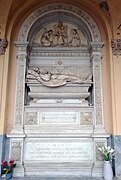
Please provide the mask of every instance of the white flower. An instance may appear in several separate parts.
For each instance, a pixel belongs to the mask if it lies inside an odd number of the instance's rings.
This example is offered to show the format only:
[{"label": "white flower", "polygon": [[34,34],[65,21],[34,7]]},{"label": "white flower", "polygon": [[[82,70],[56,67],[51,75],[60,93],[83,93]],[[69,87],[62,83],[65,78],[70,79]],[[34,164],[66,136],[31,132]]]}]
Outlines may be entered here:
[{"label": "white flower", "polygon": [[102,148],[101,147],[97,149],[100,150],[98,151],[102,152]]},{"label": "white flower", "polygon": [[110,153],[114,153],[115,151],[115,150],[111,148],[110,151]]},{"label": "white flower", "polygon": [[101,153],[104,160],[109,161],[113,159],[111,158],[115,158],[114,157],[115,150],[109,146],[108,147],[106,146],[101,146],[103,147],[99,147],[98,149]]}]

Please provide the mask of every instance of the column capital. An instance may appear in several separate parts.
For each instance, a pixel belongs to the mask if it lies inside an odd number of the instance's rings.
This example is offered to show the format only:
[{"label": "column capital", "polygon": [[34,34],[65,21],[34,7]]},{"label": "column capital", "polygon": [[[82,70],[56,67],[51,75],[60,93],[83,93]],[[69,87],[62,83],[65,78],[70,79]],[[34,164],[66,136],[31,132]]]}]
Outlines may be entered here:
[{"label": "column capital", "polygon": [[101,51],[103,46],[104,46],[104,43],[102,42],[90,42],[90,54],[93,55],[97,55],[102,56],[102,55]]},{"label": "column capital", "polygon": [[19,54],[23,52],[25,53],[28,47],[29,42],[25,42],[15,41],[14,43],[16,46],[18,50],[18,52]]}]

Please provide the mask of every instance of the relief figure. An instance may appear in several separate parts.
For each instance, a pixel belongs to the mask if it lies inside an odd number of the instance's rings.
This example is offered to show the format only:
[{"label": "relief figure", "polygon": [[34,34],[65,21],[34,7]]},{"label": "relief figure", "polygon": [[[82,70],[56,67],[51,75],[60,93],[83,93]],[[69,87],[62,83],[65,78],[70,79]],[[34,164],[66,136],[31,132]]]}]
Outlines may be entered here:
[{"label": "relief figure", "polygon": [[70,33],[71,37],[71,40],[69,42],[70,46],[74,47],[78,47],[81,46],[81,41],[80,36],[77,30],[78,29],[71,29]]},{"label": "relief figure", "polygon": [[51,30],[51,29],[47,31],[45,28],[45,31],[41,38],[41,44],[44,46],[49,47],[47,46],[52,46],[53,42],[53,30]]},{"label": "relief figure", "polygon": [[68,40],[68,29],[67,25],[63,25],[63,22],[59,21],[57,26],[56,24],[54,27],[55,32],[54,41],[53,40],[54,45],[61,45],[65,46],[67,44]]}]

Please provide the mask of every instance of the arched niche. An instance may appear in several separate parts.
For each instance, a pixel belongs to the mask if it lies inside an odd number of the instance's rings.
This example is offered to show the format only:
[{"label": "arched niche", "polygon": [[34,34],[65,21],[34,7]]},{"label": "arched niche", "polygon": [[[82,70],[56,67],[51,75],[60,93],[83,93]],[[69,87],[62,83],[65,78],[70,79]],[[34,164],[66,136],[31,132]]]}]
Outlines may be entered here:
[{"label": "arched niche", "polygon": [[[15,115],[14,126],[10,136],[11,140],[10,155],[21,166],[20,175],[33,175],[33,174],[37,165],[38,168],[37,175],[42,175],[46,171],[41,172],[41,164],[45,169],[48,168],[47,175],[50,171],[54,175],[58,176],[60,172],[64,175],[64,169],[67,169],[67,176],[73,167],[74,171],[71,175],[78,173],[79,176],[83,175],[87,171],[89,176],[102,176],[102,163],[97,151],[98,145],[106,144],[108,135],[105,132],[103,121],[102,85],[101,54],[102,45],[100,32],[96,23],[90,15],[78,8],[70,5],[58,3],[60,4],[53,4],[42,7],[30,14],[23,24],[20,30],[17,44],[17,71]],[[64,26],[67,26],[69,30],[76,29],[86,40],[86,46],[69,46],[69,42],[63,45],[58,44],[46,46],[47,45],[41,46],[41,44],[34,45],[36,37],[40,33],[41,41],[44,34],[43,29],[47,29],[48,31],[58,25],[59,22],[62,22]],[[63,86],[51,87],[41,81],[40,79],[41,68],[43,69],[48,67],[51,74],[65,76],[69,78]],[[36,158],[39,153],[37,147],[38,145],[40,150],[42,144],[53,152],[58,153],[60,150],[65,156],[59,159],[46,156],[44,160],[40,155]],[[80,72],[88,71],[82,68],[85,66],[90,70],[92,76],[89,80],[89,82],[80,82],[80,76],[76,75]],[[74,153],[71,151],[67,152],[59,149],[60,145],[66,147],[69,141],[69,147],[75,146]],[[91,95],[93,98],[93,103],[86,103],[88,95],[90,95],[89,87],[93,84],[93,92],[91,89]],[[64,70],[67,71],[70,66],[75,68],[75,72],[71,74],[70,72],[63,74]],[[80,146],[83,153],[78,158],[75,153],[81,153],[77,146]],[[36,77],[29,81],[27,76],[30,69],[30,75]],[[52,168],[53,160],[55,167],[58,166],[58,171]],[[66,154],[73,154],[74,159],[70,159],[70,156],[66,156]],[[53,140],[48,148],[48,144],[51,140],[52,137]],[[54,148],[55,144],[57,147],[57,152]],[[32,161],[36,161],[36,165],[32,162]],[[40,162],[44,161],[44,166]],[[66,163],[62,166],[61,166],[62,162]],[[98,174],[96,171],[98,165]],[[77,69],[81,67],[81,71]],[[16,150],[19,152],[16,155]],[[81,102],[79,98],[81,95]],[[66,138],[64,141],[62,137]],[[32,147],[34,143],[34,150]],[[44,153],[42,150],[40,154]],[[57,71],[59,68],[59,74]],[[48,159],[50,160],[48,164]]]},{"label": "arched niche", "polygon": [[[49,5],[42,7],[38,9],[34,12],[26,19],[21,28],[18,39],[19,42],[27,42],[27,41],[30,37],[30,35],[33,32],[32,29],[30,34],[30,30],[32,28],[34,30],[33,24],[34,26],[36,23],[36,27],[38,27],[38,25],[43,23],[46,24],[47,22],[60,21],[63,19],[64,21],[69,22],[76,24],[80,27],[81,26],[81,29],[83,26],[83,30],[84,34],[88,35],[91,42],[101,42],[101,36],[98,27],[92,17],[90,16],[84,11],[79,8],[75,7],[74,6],[61,3],[59,4],[56,3],[56,4]],[[39,23],[40,21],[41,19],[41,23]],[[29,33],[29,38],[28,36]],[[82,24],[82,27],[81,25]]]}]

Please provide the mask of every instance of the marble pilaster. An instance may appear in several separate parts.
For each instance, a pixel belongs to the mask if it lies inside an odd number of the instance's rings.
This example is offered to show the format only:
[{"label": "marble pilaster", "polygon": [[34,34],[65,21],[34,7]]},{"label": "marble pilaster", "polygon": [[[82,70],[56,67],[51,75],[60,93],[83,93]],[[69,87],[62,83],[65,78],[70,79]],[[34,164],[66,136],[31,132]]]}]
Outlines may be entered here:
[{"label": "marble pilaster", "polygon": [[[102,61],[101,63],[102,55],[101,50],[103,43],[91,43],[91,57],[92,67],[93,75],[94,91],[94,110],[95,118],[94,116],[95,122],[95,134],[96,132],[100,133],[104,133],[105,131],[104,132],[104,127],[103,110],[103,101],[102,96],[103,98],[102,91]],[[100,132],[99,130],[100,128]]]},{"label": "marble pilaster", "polygon": [[26,63],[26,59],[27,55],[26,51],[28,43],[18,43],[20,42],[16,43],[17,49],[17,66],[16,83],[16,97],[15,112],[15,116],[14,123],[13,134],[14,132],[17,133],[22,133],[23,131],[23,115],[24,99],[25,82],[25,75]]}]

